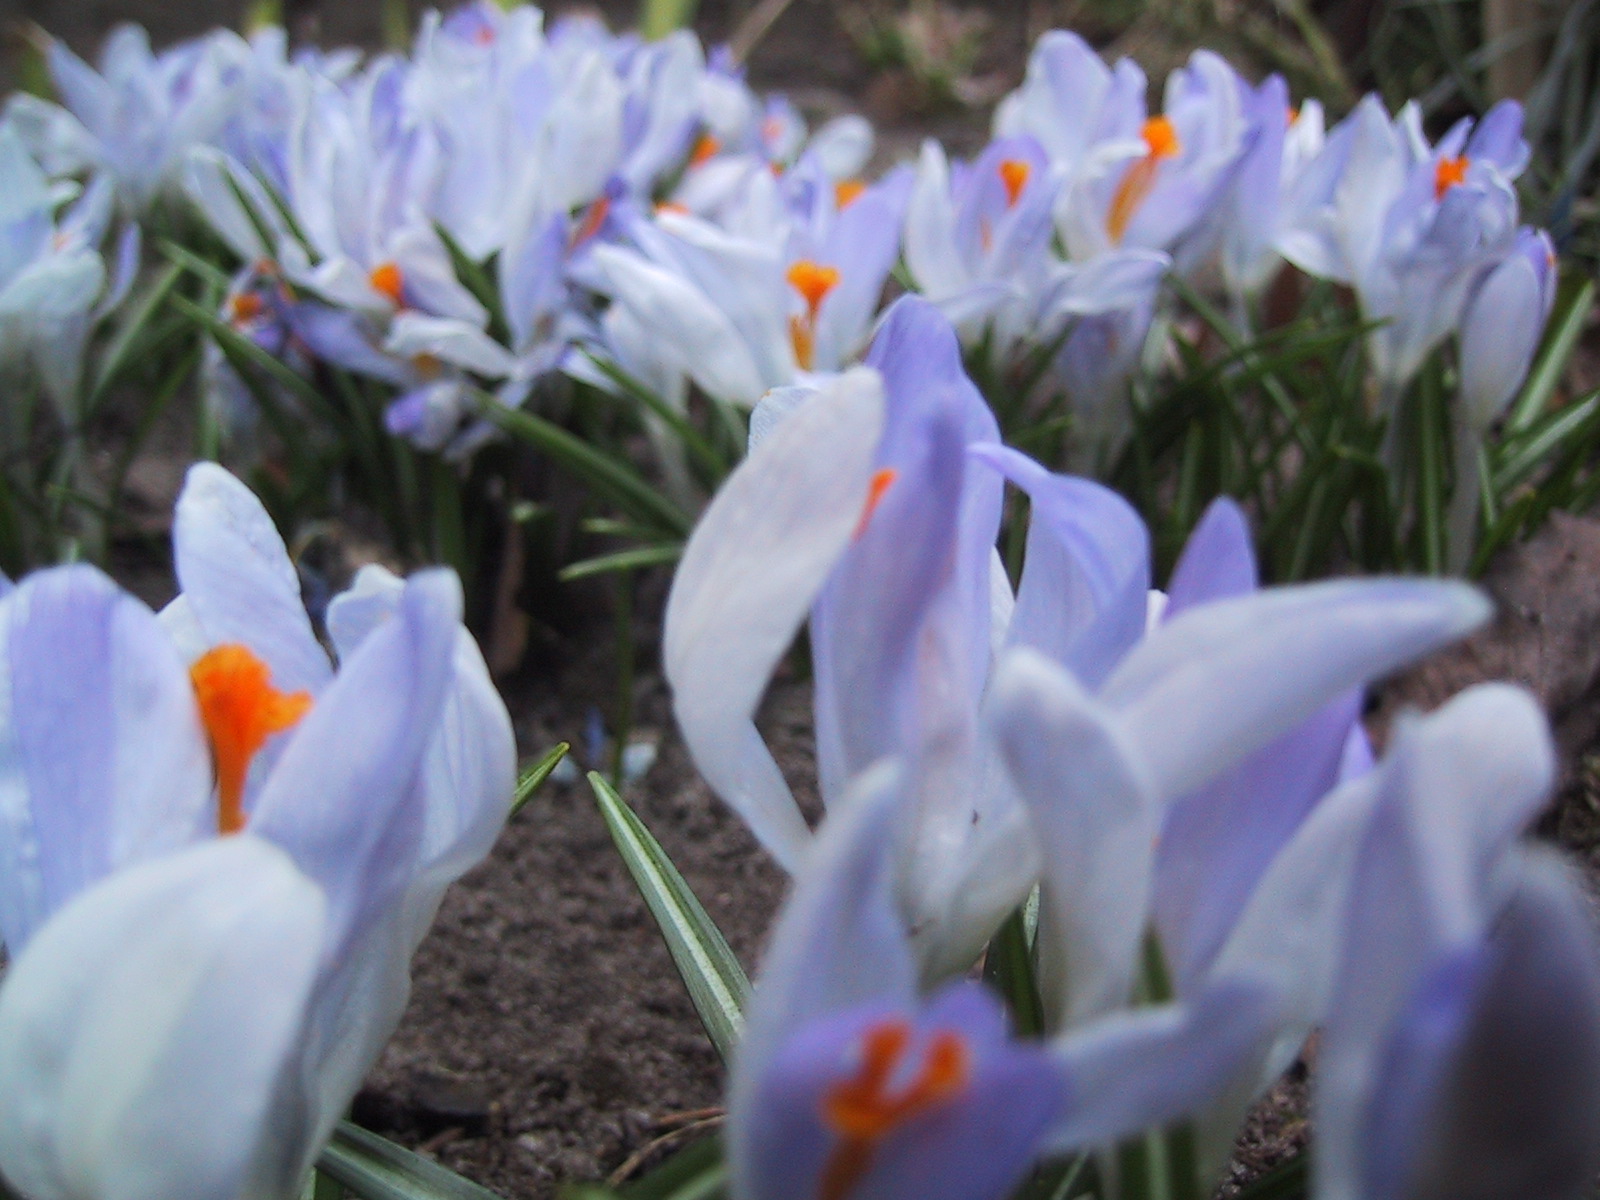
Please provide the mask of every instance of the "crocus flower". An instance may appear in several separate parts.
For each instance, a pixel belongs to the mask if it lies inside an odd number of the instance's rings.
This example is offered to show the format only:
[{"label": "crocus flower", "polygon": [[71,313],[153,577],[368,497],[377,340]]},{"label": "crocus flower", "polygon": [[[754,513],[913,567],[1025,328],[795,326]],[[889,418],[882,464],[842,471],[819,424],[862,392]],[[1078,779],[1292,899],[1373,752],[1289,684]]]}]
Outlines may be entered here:
[{"label": "crocus flower", "polygon": [[1512,840],[1547,800],[1554,758],[1543,716],[1527,693],[1504,685],[1485,685],[1462,694],[1434,714],[1402,724],[1376,781],[1341,914],[1342,959],[1318,1059],[1314,1100],[1318,1137],[1314,1182],[1318,1200],[1529,1195],[1572,1198],[1587,1194],[1600,1164],[1600,1135],[1592,1118],[1600,1099],[1600,964],[1589,907],[1574,873],[1551,850],[1519,847]]},{"label": "crocus flower", "polygon": [[41,381],[68,425],[77,423],[76,395],[83,368],[84,349],[94,325],[123,299],[137,270],[140,243],[137,226],[127,226],[117,240],[114,259],[109,269],[99,250],[112,218],[112,189],[109,179],[97,177],[59,218],[55,213],[62,195],[28,153],[11,123],[0,123],[0,296],[0,372],[28,372]]},{"label": "crocus flower", "polygon": [[1041,1137],[1063,1110],[1069,1089],[1042,1046],[1009,1042],[1002,1006],[982,985],[960,981],[926,1000],[919,998],[915,958],[894,904],[893,849],[898,805],[904,800],[903,777],[887,762],[858,780],[852,802],[826,821],[794,893],[778,920],[733,1063],[729,1091],[728,1147],[733,1195],[741,1200],[852,1200],[913,1196],[923,1200],[987,1200],[1010,1193],[1036,1156]]},{"label": "crocus flower", "polygon": [[[1145,925],[1158,815],[1169,802],[1200,788],[1358,683],[1460,634],[1483,617],[1483,603],[1467,589],[1427,583],[1358,583],[1261,593],[1186,613],[1142,642],[1149,568],[1147,533],[1125,501],[1089,482],[1055,475],[999,445],[993,419],[963,374],[954,334],[926,302],[906,298],[887,316],[868,362],[880,370],[887,402],[883,436],[866,448],[858,440],[868,402],[863,382],[800,401],[766,436],[691,537],[668,608],[664,650],[678,718],[699,768],[781,862],[794,870],[810,837],[788,790],[748,721],[768,675],[807,607],[817,685],[818,768],[825,803],[837,804],[849,780],[883,757],[902,759],[916,799],[902,819],[899,897],[928,980],[961,971],[1035,880],[1042,850],[1074,865],[1103,836],[1140,851],[1097,856],[1102,869],[1077,871],[1068,908],[1080,907],[1086,962],[1064,973],[1087,991],[1064,1003],[1063,1018],[1101,1013],[1124,1002]],[[997,647],[1025,646],[1055,665],[1056,685],[1041,685],[1039,704],[1087,714],[1096,739],[1132,758],[1092,784],[1080,770],[1069,783],[1067,740],[1015,735],[1038,766],[1027,787],[1014,790],[984,729]],[[1014,600],[994,551],[1004,480],[1029,492],[1034,513],[1024,574]],[[826,492],[812,482],[805,456],[821,456],[832,469]],[[1058,833],[1035,836],[1041,804],[1062,818]]]},{"label": "crocus flower", "polygon": [[1279,244],[1286,257],[1308,273],[1352,286],[1366,318],[1387,322],[1368,337],[1372,367],[1389,402],[1396,398],[1433,348],[1458,327],[1469,290],[1485,269],[1509,251],[1516,234],[1516,199],[1511,183],[1527,158],[1520,134],[1521,110],[1513,101],[1497,105],[1479,125],[1459,124],[1431,149],[1422,135],[1414,106],[1391,121],[1378,98],[1369,96],[1332,132],[1315,160],[1308,164]]},{"label": "crocus flower", "polygon": [[161,619],[86,565],[36,573],[0,601],[8,719],[0,733],[8,805],[0,819],[0,930],[13,963],[0,990],[0,1172],[28,1198],[291,1195],[399,1018],[408,990],[408,961],[447,884],[485,853],[505,815],[514,766],[509,722],[460,619],[459,586],[447,572],[424,572],[406,582],[368,573],[329,610],[329,634],[342,659],[337,676],[307,623],[293,568],[260,503],[216,466],[193,468],[176,519],[181,596]]},{"label": "crocus flower", "polygon": [[1456,571],[1464,570],[1474,548],[1474,529],[1480,497],[1478,454],[1485,436],[1513,397],[1527,373],[1555,298],[1557,274],[1553,247],[1546,233],[1525,227],[1519,230],[1513,247],[1500,262],[1484,271],[1466,303],[1459,338],[1459,397],[1452,410],[1455,463],[1454,483],[1447,527],[1449,566]]}]

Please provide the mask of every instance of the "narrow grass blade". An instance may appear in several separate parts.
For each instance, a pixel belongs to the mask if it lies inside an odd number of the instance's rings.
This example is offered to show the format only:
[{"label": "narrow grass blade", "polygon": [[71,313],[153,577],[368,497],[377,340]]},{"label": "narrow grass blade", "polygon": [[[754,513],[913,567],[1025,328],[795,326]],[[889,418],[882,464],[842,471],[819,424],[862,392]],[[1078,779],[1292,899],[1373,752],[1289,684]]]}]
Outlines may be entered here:
[{"label": "narrow grass blade", "polygon": [[557,577],[562,583],[603,574],[672,563],[680,557],[683,549],[681,542],[672,544],[636,547],[572,563],[559,572]]},{"label": "narrow grass blade", "polygon": [[687,536],[692,522],[685,512],[655,489],[627,464],[604,454],[554,423],[528,412],[509,409],[490,399],[480,405],[480,413],[510,435],[537,448],[561,465],[607,495],[632,516],[666,532],[681,537]]},{"label": "narrow grass blade", "polygon": [[662,848],[601,774],[591,771],[588,776],[602,815],[630,873],[656,921],[708,1035],[724,1061],[728,1060],[742,1030],[742,1010],[750,988],[743,970],[725,940]]},{"label": "narrow grass blade", "polygon": [[90,391],[86,409],[92,413],[106,390],[118,377],[128,362],[134,345],[147,331],[152,320],[160,311],[164,301],[183,275],[185,267],[173,262],[142,294],[137,305],[123,323],[107,348]]},{"label": "narrow grass blade", "polygon": [[1563,281],[1547,332],[1528,377],[1505,422],[1507,435],[1519,433],[1535,422],[1546,410],[1580,336],[1595,298],[1595,282],[1591,279]]},{"label": "narrow grass blade", "polygon": [[724,1189],[728,1177],[722,1138],[712,1135],[691,1143],[671,1156],[657,1168],[620,1188],[620,1195],[626,1200],[706,1200]]},{"label": "narrow grass blade", "polygon": [[350,1193],[365,1200],[500,1200],[495,1193],[377,1135],[346,1122],[341,1122],[317,1163],[318,1169],[345,1187]]},{"label": "narrow grass blade", "polygon": [[508,820],[516,815],[533,797],[570,750],[570,744],[562,741],[545,753],[540,759],[523,771],[518,780],[512,799],[508,816]]},{"label": "narrow grass blade", "polygon": [[1015,1036],[1027,1038],[1042,1036],[1044,1031],[1044,1008],[1036,976],[1032,946],[1026,927],[1024,910],[1019,907],[1005,921],[988,946],[983,969],[984,981],[994,987],[1005,1000],[1011,1012]]}]

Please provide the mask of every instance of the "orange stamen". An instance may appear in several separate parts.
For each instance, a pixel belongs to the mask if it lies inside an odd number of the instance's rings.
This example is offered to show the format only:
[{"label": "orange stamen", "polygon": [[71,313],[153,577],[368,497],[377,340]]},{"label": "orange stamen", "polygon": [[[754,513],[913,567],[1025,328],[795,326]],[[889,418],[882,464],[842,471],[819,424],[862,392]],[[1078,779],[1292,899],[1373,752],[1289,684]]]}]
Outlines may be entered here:
[{"label": "orange stamen", "polygon": [[1024,160],[1014,159],[1006,159],[999,164],[998,171],[1006,191],[1008,208],[1015,206],[1031,174],[1031,164]]},{"label": "orange stamen", "polygon": [[697,140],[690,157],[691,165],[700,165],[716,155],[721,150],[721,144],[719,140],[709,133],[705,133]]},{"label": "orange stamen", "polygon": [[1441,199],[1449,189],[1465,182],[1469,161],[1466,156],[1451,158],[1442,158],[1437,162],[1435,170],[1435,200]]},{"label": "orange stamen", "polygon": [[265,304],[260,296],[252,292],[240,292],[229,299],[229,319],[236,325],[243,325],[259,317],[265,311]]},{"label": "orange stamen", "polygon": [[811,320],[815,320],[820,305],[829,292],[840,282],[840,272],[836,267],[819,264],[813,261],[802,259],[793,264],[787,271],[786,278],[805,301]]},{"label": "orange stamen", "polygon": [[1147,146],[1149,156],[1159,159],[1173,157],[1181,153],[1181,144],[1174,126],[1170,119],[1165,116],[1158,116],[1145,120],[1141,130],[1141,135]]},{"label": "orange stamen", "polygon": [[571,246],[576,247],[593,238],[603,226],[611,206],[611,199],[606,196],[601,196],[594,201],[586,211],[584,218],[572,235]]},{"label": "orange stamen", "polygon": [[870,480],[867,498],[860,518],[853,536],[858,539],[863,535],[873,515],[887,492],[898,476],[898,471],[891,467],[884,467],[876,471]]},{"label": "orange stamen", "polygon": [[792,315],[789,320],[791,339],[797,365],[803,370],[811,370],[814,359],[815,326],[820,305],[828,294],[839,282],[840,274],[837,268],[818,264],[810,260],[799,260],[788,269],[785,277],[806,303],[807,309],[805,316]]},{"label": "orange stamen", "polygon": [[1132,218],[1154,186],[1161,160],[1181,154],[1181,145],[1171,121],[1163,115],[1145,120],[1141,133],[1147,147],[1146,155],[1130,164],[1114,194],[1107,218],[1107,234],[1115,245],[1120,243]]},{"label": "orange stamen", "polygon": [[397,307],[404,307],[404,278],[401,269],[393,262],[385,262],[373,269],[369,277],[369,282],[374,289],[385,296]]},{"label": "orange stamen", "polygon": [[937,1031],[929,1042],[918,1074],[896,1093],[888,1089],[896,1068],[911,1043],[911,1030],[904,1021],[888,1020],[868,1029],[863,1040],[860,1066],[855,1076],[831,1087],[822,1098],[822,1121],[840,1137],[824,1167],[819,1188],[819,1200],[845,1200],[868,1171],[875,1151],[882,1139],[907,1122],[951,1100],[965,1088],[970,1074],[969,1047],[954,1031]]},{"label": "orange stamen", "polygon": [[211,746],[219,796],[218,830],[223,835],[236,833],[244,828],[243,790],[250,763],[269,737],[293,727],[312,706],[309,692],[285,693],[271,687],[269,667],[244,645],[230,643],[214,647],[192,665],[190,674],[203,724]]},{"label": "orange stamen", "polygon": [[686,205],[672,201],[664,201],[656,204],[654,210],[657,215],[665,214],[690,215],[690,210]]},{"label": "orange stamen", "polygon": [[866,189],[866,183],[859,179],[848,179],[835,184],[835,191],[836,207],[841,210],[847,207],[862,195]]},{"label": "orange stamen", "polygon": [[1294,106],[1290,106],[1286,111],[1286,123],[1291,126],[1297,122],[1300,116],[1300,111],[1298,107]]}]

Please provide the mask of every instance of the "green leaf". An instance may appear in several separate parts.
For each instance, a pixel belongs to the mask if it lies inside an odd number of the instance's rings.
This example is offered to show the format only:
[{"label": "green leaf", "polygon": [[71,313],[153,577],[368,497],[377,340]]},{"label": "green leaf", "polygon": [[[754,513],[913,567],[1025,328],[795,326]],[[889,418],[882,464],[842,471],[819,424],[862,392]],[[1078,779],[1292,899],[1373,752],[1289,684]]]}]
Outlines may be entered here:
[{"label": "green leaf", "polygon": [[570,744],[562,741],[548,751],[536,762],[523,771],[517,783],[512,799],[507,820],[517,815],[530,800],[570,750]]},{"label": "green leaf", "polygon": [[1017,1037],[1038,1037],[1043,1035],[1045,1024],[1043,1004],[1036,976],[1032,943],[1027,930],[1024,908],[1018,907],[1006,920],[989,944],[984,962],[983,977],[1006,1001],[1011,1012],[1014,1031]]},{"label": "green leaf", "polygon": [[185,267],[173,262],[142,294],[137,305],[120,327],[101,359],[101,364],[90,391],[87,409],[92,412],[105,391],[117,378],[126,364],[136,341],[145,332],[164,301],[184,273]]},{"label": "green leaf", "polygon": [[724,1189],[727,1179],[727,1169],[721,1136],[712,1135],[691,1143],[675,1153],[654,1170],[622,1186],[620,1193],[624,1200],[704,1200]]},{"label": "green leaf", "polygon": [[535,447],[608,496],[632,516],[675,536],[686,537],[692,523],[688,514],[650,485],[626,462],[608,456],[554,423],[528,412],[510,409],[487,396],[479,406],[479,413],[514,437]]},{"label": "green leaf", "polygon": [[626,394],[647,408],[672,431],[699,466],[713,486],[721,482],[732,469],[732,465],[688,420],[685,414],[675,409],[650,389],[616,364],[592,351],[586,350],[585,354],[597,369],[619,387]]},{"label": "green leaf", "polygon": [[317,1163],[318,1170],[332,1178],[362,1200],[501,1200],[495,1193],[415,1153],[348,1122],[341,1122]]},{"label": "green leaf", "polygon": [[1507,435],[1522,432],[1544,413],[1581,335],[1595,296],[1595,282],[1591,279],[1570,277],[1562,282],[1550,323],[1529,375],[1505,422]]},{"label": "green leaf", "polygon": [[636,547],[572,563],[558,572],[557,578],[563,583],[607,573],[654,566],[675,562],[681,556],[683,548],[681,543]]},{"label": "green leaf", "polygon": [[588,776],[606,825],[630,873],[654,917],[709,1037],[725,1062],[729,1059],[742,1031],[742,1011],[750,989],[745,973],[721,934],[660,845],[602,775],[592,770]]}]

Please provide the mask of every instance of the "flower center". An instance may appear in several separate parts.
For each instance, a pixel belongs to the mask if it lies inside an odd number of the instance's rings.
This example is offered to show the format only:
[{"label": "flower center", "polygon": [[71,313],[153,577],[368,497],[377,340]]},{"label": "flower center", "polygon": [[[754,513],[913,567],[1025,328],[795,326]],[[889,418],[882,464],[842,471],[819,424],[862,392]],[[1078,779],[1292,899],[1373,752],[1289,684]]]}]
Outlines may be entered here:
[{"label": "flower center", "polygon": [[374,289],[389,299],[397,308],[404,307],[404,276],[399,266],[390,260],[374,268],[369,276],[369,282]]},{"label": "flower center", "polygon": [[212,648],[191,666],[190,675],[201,717],[211,747],[219,797],[218,829],[223,835],[238,833],[244,826],[243,789],[250,762],[269,737],[293,727],[305,714],[313,703],[307,692],[284,693],[271,686],[269,667],[244,645],[229,643]]},{"label": "flower center", "polygon": [[802,259],[793,264],[786,273],[786,279],[806,303],[805,316],[795,315],[789,319],[791,339],[797,364],[803,370],[812,370],[814,358],[815,326],[820,306],[825,298],[839,283],[840,273],[837,268]]},{"label": "flower center", "polygon": [[835,186],[835,194],[836,208],[842,210],[847,207],[862,195],[866,189],[866,182],[860,179],[852,178],[838,182]]},{"label": "flower center", "polygon": [[929,1041],[915,1075],[897,1090],[891,1086],[895,1074],[911,1043],[911,1029],[904,1020],[887,1020],[869,1027],[863,1038],[860,1065],[855,1075],[827,1089],[822,1100],[822,1120],[840,1139],[823,1169],[818,1200],[845,1200],[870,1167],[873,1154],[881,1140],[911,1120],[950,1101],[965,1088],[970,1074],[969,1049],[959,1034],[948,1030],[936,1032]]},{"label": "flower center", "polygon": [[1464,183],[1470,160],[1465,156],[1451,158],[1441,158],[1437,163],[1435,169],[1435,197],[1438,201],[1453,187]]},{"label": "flower center", "polygon": [[998,165],[998,172],[1006,192],[1008,208],[1016,205],[1031,173],[1031,164],[1024,160],[1016,159],[1005,159]]},{"label": "flower center", "polygon": [[722,146],[718,138],[706,132],[700,136],[693,149],[690,158],[691,165],[699,165],[705,162],[720,152]]},{"label": "flower center", "polygon": [[1107,219],[1107,229],[1112,243],[1120,244],[1129,223],[1154,186],[1161,161],[1181,153],[1181,144],[1171,120],[1163,115],[1145,120],[1141,133],[1147,148],[1146,154],[1129,165],[1114,194]]}]

